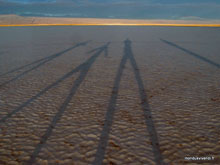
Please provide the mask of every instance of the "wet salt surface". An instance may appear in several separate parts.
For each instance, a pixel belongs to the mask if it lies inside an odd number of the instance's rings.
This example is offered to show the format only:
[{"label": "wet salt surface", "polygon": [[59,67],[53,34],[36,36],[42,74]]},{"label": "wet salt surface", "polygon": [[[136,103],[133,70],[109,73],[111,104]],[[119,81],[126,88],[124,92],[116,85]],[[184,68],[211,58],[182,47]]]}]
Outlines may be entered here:
[{"label": "wet salt surface", "polygon": [[[220,58],[219,53],[220,33],[219,28],[158,27],[11,27],[9,28],[0,28],[0,85],[0,164],[102,164],[219,164],[220,140],[220,69]],[[185,160],[184,157],[200,157],[214,156],[214,160],[199,161]]]}]

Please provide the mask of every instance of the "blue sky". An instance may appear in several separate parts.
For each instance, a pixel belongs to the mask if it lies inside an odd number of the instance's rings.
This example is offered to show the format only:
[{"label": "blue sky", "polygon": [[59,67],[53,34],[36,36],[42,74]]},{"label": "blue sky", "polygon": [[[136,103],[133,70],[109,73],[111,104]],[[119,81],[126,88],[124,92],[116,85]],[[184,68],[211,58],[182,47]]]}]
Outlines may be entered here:
[{"label": "blue sky", "polygon": [[85,17],[106,18],[147,19],[220,19],[220,0],[0,0],[0,14],[15,14],[27,16],[50,16],[73,17]]}]

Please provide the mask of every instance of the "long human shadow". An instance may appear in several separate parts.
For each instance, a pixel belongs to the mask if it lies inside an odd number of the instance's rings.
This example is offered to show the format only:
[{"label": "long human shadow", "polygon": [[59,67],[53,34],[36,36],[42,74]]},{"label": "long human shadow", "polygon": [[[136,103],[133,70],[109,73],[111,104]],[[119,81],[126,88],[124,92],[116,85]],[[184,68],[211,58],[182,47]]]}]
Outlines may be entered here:
[{"label": "long human shadow", "polygon": [[89,70],[93,64],[96,60],[101,54],[103,52],[107,49],[110,43],[107,43],[107,44],[103,46],[98,48],[92,57],[90,57],[87,61],[82,64],[78,70],[80,73],[78,77],[75,81],[68,95],[56,114],[53,118],[46,131],[44,135],[42,136],[40,141],[36,147],[29,160],[27,163],[28,164],[32,164],[35,162],[36,158],[40,152],[43,147],[50,136],[57,123],[61,118],[67,107],[69,103],[75,94],[80,85],[84,80]]},{"label": "long human shadow", "polygon": [[[0,83],[0,87],[1,87],[16,80],[20,78],[26,74],[34,70],[35,70],[40,67],[56,58],[63,55],[64,54],[69,51],[71,51],[71,50],[80,46],[85,46],[90,41],[86,41],[86,42],[79,43],[69,48],[58,53],[52,55],[35,61],[31,63],[14,69],[1,75],[0,76],[3,76],[17,71],[25,68],[35,64],[37,65],[23,72],[11,79],[1,84]],[[40,64],[36,64],[38,63]]]},{"label": "long human shadow", "polygon": [[40,91],[40,92],[33,96],[29,99],[27,100],[18,107],[9,113],[5,116],[0,119],[0,124],[6,122],[6,120],[13,116],[15,114],[20,111],[25,107],[41,96],[46,92],[52,88],[56,86],[63,81],[71,76],[75,73],[81,71],[87,65],[103,51],[105,51],[105,49],[108,49],[108,45],[111,43],[106,43],[108,44],[101,47],[98,48],[100,49],[97,49],[98,52],[85,62],[81,64],[69,72],[67,73],[56,81]]},{"label": "long human shadow", "polygon": [[32,62],[28,64],[15,68],[7,72],[0,75],[0,77],[4,76],[9,74],[20,70],[28,67],[35,64],[45,60],[49,59],[53,58],[52,59],[57,57],[60,56],[68,51],[70,51],[70,50],[75,48],[79,46],[84,46],[90,42],[91,41],[85,41],[87,42],[82,42],[75,45],[67,49],[55,54],[48,56]]},{"label": "long human shadow", "polygon": [[155,161],[158,165],[163,164],[164,164],[162,155],[161,155],[156,128],[155,128],[150,107],[148,102],[147,97],[145,90],[136,61],[133,55],[131,47],[131,41],[128,39],[124,41],[125,46],[124,47],[124,54],[119,66],[114,83],[113,89],[112,92],[110,99],[105,117],[105,120],[102,132],[100,138],[97,150],[95,157],[95,159],[92,164],[97,165],[101,165],[103,161],[105,154],[105,153],[109,138],[109,135],[113,121],[114,113],[115,113],[116,105],[119,89],[120,82],[127,60],[129,60],[132,66],[139,89],[139,93],[141,101],[143,111],[144,111],[145,122],[147,126],[147,131],[149,132],[151,143],[152,141],[152,147],[155,159]]},{"label": "long human shadow", "polygon": [[184,48],[172,42],[162,39],[160,39],[161,41],[169,45],[179,49],[187,53],[187,54],[192,56],[205,62],[217,67],[218,68],[220,68],[220,64],[219,64],[208,59],[198,54]]}]

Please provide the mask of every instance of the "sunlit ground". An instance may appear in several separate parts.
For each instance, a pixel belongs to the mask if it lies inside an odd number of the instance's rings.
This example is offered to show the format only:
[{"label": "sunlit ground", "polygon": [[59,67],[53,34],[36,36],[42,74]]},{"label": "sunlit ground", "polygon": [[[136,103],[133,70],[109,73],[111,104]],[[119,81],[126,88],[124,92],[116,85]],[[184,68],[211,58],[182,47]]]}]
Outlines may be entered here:
[{"label": "sunlit ground", "polygon": [[[85,26],[52,26],[50,27],[0,27],[0,149],[0,164],[88,164],[150,164],[219,164],[220,138],[220,58],[219,53],[220,33],[219,28],[209,27],[169,27]],[[189,160],[189,157],[201,158],[208,158],[205,160]]]}]

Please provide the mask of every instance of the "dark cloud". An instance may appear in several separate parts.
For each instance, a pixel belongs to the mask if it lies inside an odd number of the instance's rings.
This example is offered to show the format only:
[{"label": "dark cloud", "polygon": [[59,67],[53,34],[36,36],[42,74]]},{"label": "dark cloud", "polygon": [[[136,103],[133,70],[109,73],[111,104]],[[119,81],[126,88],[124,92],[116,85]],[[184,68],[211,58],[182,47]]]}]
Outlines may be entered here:
[{"label": "dark cloud", "polygon": [[[220,19],[220,2],[215,0],[184,0],[180,1],[174,0],[112,0],[108,1],[100,0],[55,0],[57,1],[49,0],[24,0],[25,4],[23,3],[12,3],[5,0],[0,0],[0,14],[14,14],[32,16],[44,16],[77,17],[116,18],[147,19]],[[9,0],[12,1],[20,1],[18,0]]]},{"label": "dark cloud", "polygon": [[24,3],[49,3],[47,2],[54,3],[67,3],[65,2],[71,3],[71,2],[75,4],[112,4],[149,4],[187,4],[185,3],[193,4],[210,3],[220,4],[220,1],[218,0],[0,0],[6,2]]}]

